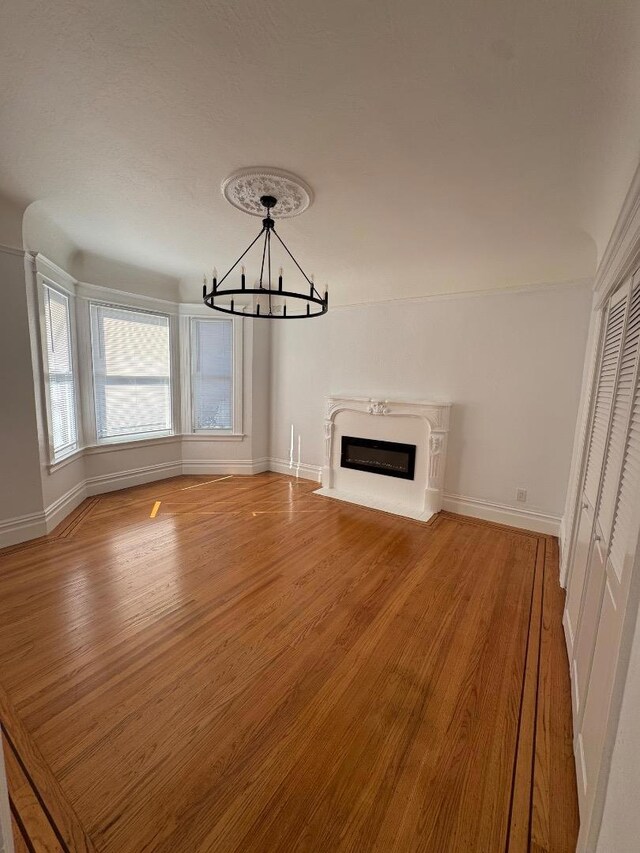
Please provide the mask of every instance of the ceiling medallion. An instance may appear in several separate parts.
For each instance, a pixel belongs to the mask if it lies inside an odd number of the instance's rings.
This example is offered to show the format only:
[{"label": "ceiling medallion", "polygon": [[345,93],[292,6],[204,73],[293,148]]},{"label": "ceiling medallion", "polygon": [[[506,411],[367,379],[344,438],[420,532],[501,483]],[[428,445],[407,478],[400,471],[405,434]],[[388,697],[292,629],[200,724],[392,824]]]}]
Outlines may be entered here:
[{"label": "ceiling medallion", "polygon": [[[312,198],[311,190],[294,176],[275,170],[261,169],[259,175],[253,174],[258,170],[241,170],[245,173],[251,172],[250,178],[241,178],[238,171],[223,183],[223,192],[233,205],[254,216],[255,194],[263,185],[272,188],[274,193],[264,192],[257,200],[262,218],[262,229],[222,278],[218,279],[215,269],[210,285],[205,274],[203,286],[203,301],[209,308],[228,314],[276,319],[309,318],[324,315],[328,309],[328,288],[322,296],[314,284],[313,276],[309,277],[276,231],[274,216],[284,218],[296,215],[306,209]],[[261,239],[261,252],[260,271],[253,287],[247,285],[245,267],[240,267],[240,287],[234,287],[230,281],[223,287],[230,274]],[[291,272],[301,280],[300,286],[284,288],[283,267],[279,268],[277,283],[272,273],[275,265],[272,261],[272,241],[275,236],[275,250],[284,250],[284,263],[292,262],[295,267]],[[284,198],[277,195],[279,186],[284,193]],[[230,186],[232,199],[226,194]]]},{"label": "ceiling medallion", "polygon": [[277,209],[273,211],[276,218],[289,218],[300,214],[308,208],[313,200],[313,192],[307,183],[292,173],[272,167],[250,167],[237,170],[224,180],[221,185],[221,191],[227,201],[235,207],[253,216],[264,216],[264,210],[261,201],[261,196],[273,196],[278,200]]}]

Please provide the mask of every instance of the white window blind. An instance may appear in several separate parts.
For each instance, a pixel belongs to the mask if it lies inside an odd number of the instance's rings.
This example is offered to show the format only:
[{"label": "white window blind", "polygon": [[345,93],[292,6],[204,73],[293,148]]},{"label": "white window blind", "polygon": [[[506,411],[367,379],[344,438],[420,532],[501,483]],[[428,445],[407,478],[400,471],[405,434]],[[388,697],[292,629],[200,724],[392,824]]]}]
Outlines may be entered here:
[{"label": "white window blind", "polygon": [[598,381],[585,478],[585,494],[593,507],[596,503],[611,411],[624,325],[627,300],[626,296],[613,304],[609,311],[603,351]]},{"label": "white window blind", "polygon": [[[631,409],[621,474],[611,542],[610,558],[618,578],[622,578],[625,568],[625,562],[634,558],[640,517],[640,382],[636,368],[635,389],[629,382],[627,392],[631,397]],[[640,282],[634,291],[628,320],[627,335],[631,347],[635,341],[636,349],[640,344]]]},{"label": "white window blind", "polygon": [[111,306],[91,304],[92,349],[97,439],[102,440],[127,440],[171,432],[172,427],[169,317],[164,315]]},{"label": "white window blind", "polygon": [[606,542],[609,540],[618,490],[620,473],[625,447],[629,417],[632,402],[640,333],[640,291],[637,287],[631,299],[620,363],[611,423],[611,428],[605,463],[599,511],[600,526]]},{"label": "white window blind", "polygon": [[53,461],[77,449],[77,441],[75,387],[70,326],[70,316],[69,301],[67,297],[49,286],[43,284],[47,364],[46,382],[49,406],[49,427]]},{"label": "white window blind", "polygon": [[193,318],[191,322],[192,384],[192,414],[194,431],[225,430],[233,430],[233,320],[206,320]]}]

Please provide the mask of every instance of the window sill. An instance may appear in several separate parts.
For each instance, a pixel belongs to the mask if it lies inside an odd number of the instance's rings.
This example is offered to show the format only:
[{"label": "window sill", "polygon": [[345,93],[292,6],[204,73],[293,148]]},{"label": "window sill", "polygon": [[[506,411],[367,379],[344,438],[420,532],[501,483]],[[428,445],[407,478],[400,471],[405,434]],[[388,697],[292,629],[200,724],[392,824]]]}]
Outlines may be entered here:
[{"label": "window sill", "polygon": [[181,438],[186,441],[242,441],[247,435],[243,433],[231,433],[223,431],[213,431],[209,432],[199,431],[196,433],[191,433],[182,435]]},{"label": "window sill", "polygon": [[78,459],[82,457],[83,453],[83,448],[76,448],[76,449],[54,461],[47,464],[47,469],[49,474],[52,474]]},{"label": "window sill", "polygon": [[119,442],[114,441],[91,445],[76,449],[64,457],[47,465],[47,470],[50,475],[55,473],[69,464],[85,455],[90,455],[113,452],[120,450],[126,450],[157,445],[169,444],[180,441],[195,442],[217,442],[221,441],[240,442],[247,437],[245,433],[199,433],[188,434],[172,434],[150,438],[143,438]]}]

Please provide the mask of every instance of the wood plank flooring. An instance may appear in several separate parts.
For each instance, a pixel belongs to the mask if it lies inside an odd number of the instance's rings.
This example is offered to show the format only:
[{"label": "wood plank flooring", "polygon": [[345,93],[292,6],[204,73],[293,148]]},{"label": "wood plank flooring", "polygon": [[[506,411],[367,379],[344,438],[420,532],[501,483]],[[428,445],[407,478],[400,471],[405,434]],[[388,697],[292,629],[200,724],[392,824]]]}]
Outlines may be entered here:
[{"label": "wood plank flooring", "polygon": [[181,477],[90,499],[51,536],[0,553],[0,719],[59,829],[64,849],[136,853],[312,851],[457,851],[562,853],[575,849],[577,816],[567,664],[561,629],[562,593],[557,584],[557,549],[551,538],[442,513],[427,525],[313,495],[314,484],[274,474],[251,477]]}]

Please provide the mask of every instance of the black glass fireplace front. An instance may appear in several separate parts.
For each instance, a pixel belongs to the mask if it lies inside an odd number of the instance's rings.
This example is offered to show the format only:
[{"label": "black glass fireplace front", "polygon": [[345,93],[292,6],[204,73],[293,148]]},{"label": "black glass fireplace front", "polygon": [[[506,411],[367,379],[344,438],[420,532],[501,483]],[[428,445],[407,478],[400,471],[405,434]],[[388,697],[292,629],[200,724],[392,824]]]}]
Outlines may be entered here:
[{"label": "black glass fireplace front", "polygon": [[374,473],[399,478],[413,480],[415,471],[416,445],[348,436],[342,436],[341,449],[341,467]]}]

